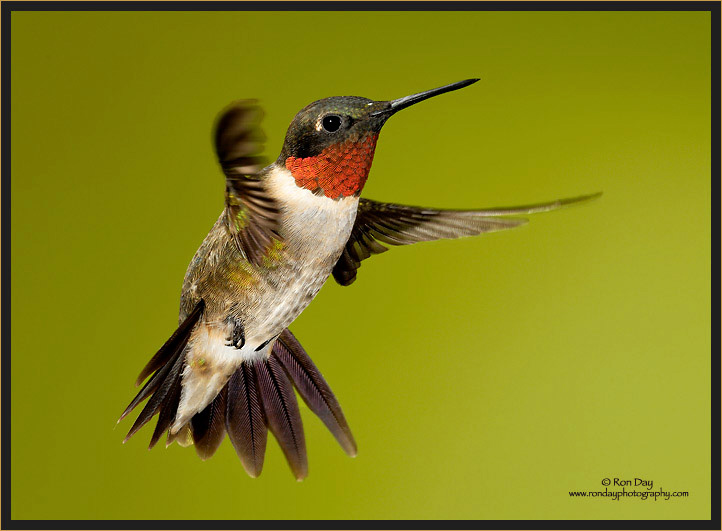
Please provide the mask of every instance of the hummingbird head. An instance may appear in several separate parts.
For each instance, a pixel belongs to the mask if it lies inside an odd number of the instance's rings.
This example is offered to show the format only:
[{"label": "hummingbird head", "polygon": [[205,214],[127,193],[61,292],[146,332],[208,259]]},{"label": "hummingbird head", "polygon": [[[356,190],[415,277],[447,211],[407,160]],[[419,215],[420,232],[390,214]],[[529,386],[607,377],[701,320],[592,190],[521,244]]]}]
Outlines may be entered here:
[{"label": "hummingbird head", "polygon": [[400,110],[431,97],[468,86],[479,79],[470,79],[390,101],[377,101],[355,96],[325,98],[312,103],[301,110],[295,117],[288,129],[282,150],[277,163],[291,172],[298,186],[308,189],[317,194],[336,199],[359,194],[365,184],[371,165],[379,132],[388,118]]}]

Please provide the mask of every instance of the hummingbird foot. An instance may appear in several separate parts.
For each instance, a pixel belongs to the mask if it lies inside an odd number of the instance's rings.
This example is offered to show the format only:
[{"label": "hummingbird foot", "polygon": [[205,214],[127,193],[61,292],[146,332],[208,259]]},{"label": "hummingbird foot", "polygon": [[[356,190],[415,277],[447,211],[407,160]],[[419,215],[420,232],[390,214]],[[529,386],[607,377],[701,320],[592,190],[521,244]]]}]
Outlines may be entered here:
[{"label": "hummingbird foot", "polygon": [[237,349],[241,349],[245,344],[245,333],[243,325],[239,318],[233,316],[229,316],[226,320],[233,328],[230,336],[226,337],[226,346],[232,346]]}]

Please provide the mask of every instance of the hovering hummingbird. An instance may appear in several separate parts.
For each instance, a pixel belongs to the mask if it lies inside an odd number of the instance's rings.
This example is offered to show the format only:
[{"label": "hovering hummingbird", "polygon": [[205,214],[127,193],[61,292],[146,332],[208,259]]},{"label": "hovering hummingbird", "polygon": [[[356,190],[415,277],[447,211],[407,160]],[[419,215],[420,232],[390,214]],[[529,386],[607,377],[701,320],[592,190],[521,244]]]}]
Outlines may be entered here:
[{"label": "hovering hummingbird", "polygon": [[548,211],[599,196],[595,194],[534,205],[476,210],[444,210],[385,203],[359,197],[367,179],[381,127],[395,113],[431,97],[471,85],[479,79],[469,79],[391,101],[376,101],[361,97],[331,97],[314,102],[302,109],[291,122],[278,160],[265,167],[261,156],[264,139],[260,124],[263,112],[255,101],[236,101],[221,113],[215,125],[214,139],[217,156],[226,179],[225,208],[189,264],[183,284],[178,328],[142,370],[135,385],[149,379],[121,416],[121,420],[146,399],[150,398],[126,436],[124,443],[157,413],[158,420],[150,442],[151,449],[167,431],[167,446],[175,441],[184,446],[193,444],[202,460],[212,456],[227,433],[247,473],[254,478],[262,471],[268,428],[277,439],[297,480],[307,476],[307,458],[303,429],[294,386],[310,409],[322,420],[348,455],[355,456],[358,448],[339,404],[321,373],[288,328],[315,296],[330,275],[343,287],[353,283],[363,260],[387,250],[385,245],[405,245],[423,241],[455,238],[514,228],[528,220],[506,216]]}]

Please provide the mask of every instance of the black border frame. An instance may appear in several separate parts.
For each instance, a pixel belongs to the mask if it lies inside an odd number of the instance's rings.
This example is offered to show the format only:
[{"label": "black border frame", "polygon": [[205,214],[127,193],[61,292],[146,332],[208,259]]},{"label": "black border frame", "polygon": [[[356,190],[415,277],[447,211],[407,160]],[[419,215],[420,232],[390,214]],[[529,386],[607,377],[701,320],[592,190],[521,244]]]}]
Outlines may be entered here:
[{"label": "black border frame", "polygon": [[714,323],[719,322],[720,294],[720,226],[712,222],[711,302],[712,306],[711,369],[712,387],[711,418],[712,432],[710,464],[712,469],[711,518],[707,520],[554,520],[536,521],[514,520],[170,520],[13,520],[11,515],[10,444],[11,363],[10,294],[11,265],[10,260],[11,208],[10,166],[11,138],[10,116],[11,110],[10,74],[11,44],[11,13],[17,11],[336,11],[681,11],[710,11],[711,20],[711,210],[719,216],[720,182],[720,1],[714,1],[488,1],[259,1],[154,1],[81,1],[6,1],[1,4],[1,103],[2,113],[0,131],[2,135],[1,156],[0,213],[2,270],[0,274],[2,288],[0,306],[3,317],[1,327],[0,389],[1,409],[0,425],[2,444],[0,459],[2,466],[0,512],[0,528],[21,530],[42,529],[219,529],[411,529],[635,529],[720,529],[720,380],[720,339],[714,332]]}]

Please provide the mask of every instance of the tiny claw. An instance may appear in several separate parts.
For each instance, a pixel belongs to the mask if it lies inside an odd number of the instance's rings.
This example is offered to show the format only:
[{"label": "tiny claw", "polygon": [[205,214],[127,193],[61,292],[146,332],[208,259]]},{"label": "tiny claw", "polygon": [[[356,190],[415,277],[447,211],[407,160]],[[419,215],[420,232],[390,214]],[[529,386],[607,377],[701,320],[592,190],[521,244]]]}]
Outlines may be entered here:
[{"label": "tiny claw", "polygon": [[229,316],[226,321],[233,326],[232,332],[230,336],[225,339],[229,342],[225,346],[232,346],[237,349],[241,349],[245,344],[245,333],[243,325],[241,321],[237,317],[233,316]]}]

